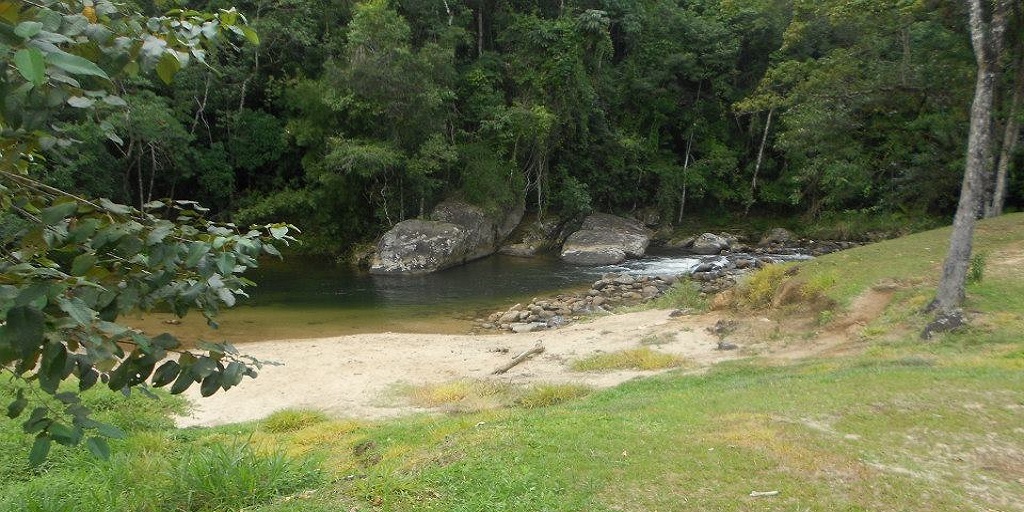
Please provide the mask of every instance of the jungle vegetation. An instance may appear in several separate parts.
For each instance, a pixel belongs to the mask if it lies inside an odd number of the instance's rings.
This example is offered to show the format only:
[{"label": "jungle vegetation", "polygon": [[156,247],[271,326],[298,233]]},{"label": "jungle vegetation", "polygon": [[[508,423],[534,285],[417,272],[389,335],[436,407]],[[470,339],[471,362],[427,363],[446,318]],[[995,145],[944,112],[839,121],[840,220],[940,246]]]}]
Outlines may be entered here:
[{"label": "jungle vegetation", "polygon": [[[119,79],[116,86],[128,107],[106,115],[65,114],[60,129],[80,143],[52,148],[45,171],[47,184],[136,206],[164,197],[199,200],[220,219],[246,223],[288,220],[303,230],[304,251],[340,253],[356,243],[370,241],[397,222],[426,214],[442,198],[455,196],[492,207],[523,201],[533,213],[569,218],[594,210],[622,213],[653,212],[663,225],[677,224],[692,215],[801,215],[811,218],[851,211],[902,216],[949,215],[955,209],[963,170],[976,68],[964,3],[935,1],[679,0],[371,0],[246,0],[239,2],[138,2],[139,11],[154,15],[181,4],[206,11],[235,6],[259,35],[260,45],[221,45],[209,52],[205,65],[188,66],[166,83],[151,75]],[[1004,49],[996,105],[997,144],[1011,151],[993,151],[988,197],[993,196],[999,164],[1014,168],[1019,57],[1019,23],[1013,21]],[[1005,194],[1012,206],[1021,203],[1023,179],[1010,171]],[[108,125],[122,142],[103,136]]]}]

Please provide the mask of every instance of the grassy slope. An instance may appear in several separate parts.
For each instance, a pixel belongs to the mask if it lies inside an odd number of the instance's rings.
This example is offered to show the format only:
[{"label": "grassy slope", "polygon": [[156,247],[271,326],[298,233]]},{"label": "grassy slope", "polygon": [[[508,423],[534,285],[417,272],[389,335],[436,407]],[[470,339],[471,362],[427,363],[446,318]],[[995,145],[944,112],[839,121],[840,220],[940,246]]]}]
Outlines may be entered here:
[{"label": "grassy slope", "polygon": [[[973,327],[926,344],[915,337],[925,318],[915,312],[929,299],[949,230],[927,232],[826,257],[803,265],[798,279],[833,285],[824,291],[843,309],[865,290],[885,279],[901,283],[887,311],[856,333],[856,355],[787,362],[759,358],[724,364],[703,375],[669,374],[634,382],[563,405],[529,410],[515,409],[442,417],[418,417],[380,424],[334,421],[309,413],[281,413],[259,423],[202,430],[174,431],[157,421],[139,422],[129,440],[116,443],[112,462],[96,462],[76,452],[61,452],[43,474],[32,475],[10,453],[27,453],[27,442],[0,421],[0,510],[201,510],[214,489],[243,489],[205,510],[298,511],[374,510],[590,510],[1024,510],[1024,335],[1024,214],[1015,214],[981,224],[977,249],[988,256],[984,280],[970,287],[968,309],[974,313]],[[267,469],[254,477],[236,468],[282,459],[280,470]],[[245,484],[277,487],[275,492],[245,501]],[[222,447],[251,446],[247,459]],[[750,491],[780,491],[776,497],[750,497]],[[91,496],[68,497],[77,490]]]}]

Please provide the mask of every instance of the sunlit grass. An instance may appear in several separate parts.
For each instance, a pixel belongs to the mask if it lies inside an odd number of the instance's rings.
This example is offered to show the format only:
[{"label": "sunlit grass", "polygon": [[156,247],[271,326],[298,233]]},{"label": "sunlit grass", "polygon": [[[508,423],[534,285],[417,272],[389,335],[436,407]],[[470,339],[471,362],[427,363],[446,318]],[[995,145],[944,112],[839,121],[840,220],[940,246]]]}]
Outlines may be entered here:
[{"label": "sunlit grass", "polygon": [[575,371],[596,371],[629,370],[649,371],[676,368],[686,364],[686,360],[678,356],[656,351],[646,346],[614,352],[598,354],[575,361],[570,366]]},{"label": "sunlit grass", "polygon": [[[1024,336],[1024,277],[1017,266],[1024,251],[1024,216],[1018,214],[980,226],[978,246],[987,253],[982,279],[967,288],[971,326],[924,343],[917,336],[936,267],[930,244],[944,235],[927,232],[913,242],[889,241],[889,250],[855,252],[844,260],[835,255],[802,265],[797,277],[820,283],[822,292],[844,305],[883,279],[899,283],[885,312],[862,329],[860,350],[844,357],[790,361],[748,359],[720,364],[699,375],[669,373],[598,391],[570,384],[544,384],[522,387],[500,382],[461,381],[437,384],[416,391],[425,405],[459,414],[425,414],[376,423],[332,419],[314,411],[284,411],[257,422],[206,429],[173,429],[167,417],[181,402],[101,393],[87,400],[109,420],[129,430],[129,438],[113,442],[110,461],[95,460],[82,451],[57,447],[44,468],[33,470],[24,461],[31,442],[15,422],[0,420],[0,511],[76,511],[243,510],[247,512],[406,511],[607,511],[890,510],[899,511],[1024,510]],[[499,406],[478,410],[464,405],[486,398]],[[661,337],[637,338],[649,354]],[[772,497],[750,497],[751,491],[779,491]]]}]

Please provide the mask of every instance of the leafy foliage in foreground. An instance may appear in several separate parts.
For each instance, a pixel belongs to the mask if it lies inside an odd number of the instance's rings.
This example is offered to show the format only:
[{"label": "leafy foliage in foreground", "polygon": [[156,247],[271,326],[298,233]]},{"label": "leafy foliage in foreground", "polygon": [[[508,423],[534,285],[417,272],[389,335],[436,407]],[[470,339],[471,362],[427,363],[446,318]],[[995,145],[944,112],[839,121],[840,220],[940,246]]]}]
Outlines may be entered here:
[{"label": "leafy foliage in foreground", "polygon": [[[126,312],[165,307],[180,316],[198,308],[212,325],[221,305],[232,306],[249,282],[240,276],[263,254],[281,255],[271,242],[289,242],[291,226],[276,223],[248,230],[204,219],[205,210],[192,201],[150,201],[133,208],[104,198],[90,199],[47,185],[35,177],[48,167],[41,150],[74,144],[54,126],[69,109],[103,117],[128,105],[115,91],[114,77],[129,77],[152,69],[166,84],[190,59],[205,60],[206,50],[221,33],[233,33],[255,42],[255,35],[233,9],[210,14],[179,10],[149,19],[131,11],[121,12],[111,2],[51,0],[35,3],[0,1],[0,90],[5,98],[0,110],[0,330],[0,372],[15,391],[5,414],[12,419],[24,418],[23,431],[36,437],[29,458],[35,465],[45,460],[53,442],[69,446],[84,442],[92,454],[108,458],[110,450],[105,438],[123,436],[120,429],[94,420],[78,394],[100,383],[127,394],[131,389],[168,386],[176,394],[198,383],[203,396],[233,387],[245,376],[254,376],[257,363],[226,345],[193,344],[200,350],[184,350],[182,342],[169,335],[149,336],[116,322]],[[124,144],[105,120],[99,124],[109,141]],[[78,390],[60,386],[73,379]]]}]

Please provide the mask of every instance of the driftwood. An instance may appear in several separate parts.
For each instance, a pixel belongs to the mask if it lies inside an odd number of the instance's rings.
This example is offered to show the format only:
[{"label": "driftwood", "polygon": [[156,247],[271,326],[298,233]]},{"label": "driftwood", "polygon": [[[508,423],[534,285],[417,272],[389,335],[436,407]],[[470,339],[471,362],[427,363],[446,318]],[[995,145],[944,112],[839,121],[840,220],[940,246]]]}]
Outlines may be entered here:
[{"label": "driftwood", "polygon": [[503,374],[512,368],[533,356],[544,352],[546,350],[540,342],[538,342],[535,347],[525,351],[516,356],[508,363],[496,369],[492,373],[492,375],[498,375]]}]

